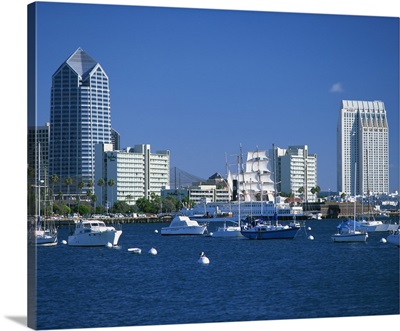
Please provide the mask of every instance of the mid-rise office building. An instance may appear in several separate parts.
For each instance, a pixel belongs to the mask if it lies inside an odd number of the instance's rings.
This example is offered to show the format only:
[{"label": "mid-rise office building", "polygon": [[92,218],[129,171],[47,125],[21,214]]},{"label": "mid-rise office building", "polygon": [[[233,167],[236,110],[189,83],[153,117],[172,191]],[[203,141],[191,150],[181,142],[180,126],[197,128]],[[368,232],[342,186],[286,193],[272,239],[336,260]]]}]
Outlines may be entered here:
[{"label": "mid-rise office building", "polygon": [[[78,192],[77,183],[81,181],[86,182],[94,180],[95,160],[95,145],[99,143],[111,143],[110,95],[109,80],[101,65],[79,47],[55,72],[52,77],[50,120],[51,127],[49,155],[49,175],[56,174],[59,178],[57,192],[69,193],[73,194]],[[68,178],[72,178],[72,184],[67,186],[64,181]]]},{"label": "mid-rise office building", "polygon": [[381,101],[360,101],[342,100],[337,129],[337,186],[338,191],[349,195],[370,193],[375,194],[388,193],[389,189],[389,129],[386,115],[385,104]]},{"label": "mid-rise office building", "polygon": [[[160,195],[163,188],[169,189],[170,173],[170,155],[169,151],[158,151],[155,153],[151,153],[150,144],[135,145],[133,148],[129,147],[123,150],[113,150],[113,144],[97,144],[96,148],[95,193],[98,198],[99,204],[112,206],[116,201],[125,201],[129,204],[134,204],[138,198],[150,198],[152,193]],[[99,186],[98,184],[100,179],[104,180],[105,186]]]},{"label": "mid-rise office building", "polygon": [[279,164],[277,172],[278,191],[288,194],[292,194],[295,198],[300,198],[305,202],[315,202],[317,197],[315,193],[311,193],[317,186],[317,155],[309,153],[307,144],[300,146],[289,146],[287,150],[278,149],[277,154],[278,164]]}]

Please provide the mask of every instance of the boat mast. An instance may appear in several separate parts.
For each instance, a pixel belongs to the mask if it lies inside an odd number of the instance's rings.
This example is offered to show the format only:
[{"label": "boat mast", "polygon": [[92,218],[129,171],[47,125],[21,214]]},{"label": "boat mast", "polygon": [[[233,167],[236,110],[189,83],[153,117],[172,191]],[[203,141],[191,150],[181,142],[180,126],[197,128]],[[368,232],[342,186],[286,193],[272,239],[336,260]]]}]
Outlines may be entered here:
[{"label": "boat mast", "polygon": [[41,195],[40,188],[41,190],[40,175],[41,170],[40,166],[41,162],[40,161],[40,142],[38,142],[38,185],[37,183],[38,187],[38,220],[40,223],[41,207]]},{"label": "boat mast", "polygon": [[369,180],[369,162],[368,149],[366,149],[366,159],[367,177],[367,187],[368,205],[368,221],[370,221],[371,217],[370,200]]},{"label": "boat mast", "polygon": [[260,188],[260,196],[261,208],[260,212],[261,214],[261,218],[263,215],[263,183],[261,177],[260,162],[260,158],[258,149],[258,145],[257,147],[257,151],[258,165],[258,177]]},{"label": "boat mast", "polygon": [[[238,224],[240,228],[241,215],[240,202],[240,182],[239,178],[240,168],[241,158],[241,154],[240,152],[237,159],[238,167],[238,176],[237,174],[238,180],[238,184],[237,182],[238,190],[237,188],[238,192],[237,194],[238,196]],[[241,147],[240,145],[240,149],[241,151]]]},{"label": "boat mast", "polygon": [[278,220],[276,206],[276,196],[277,192],[276,183],[276,170],[275,153],[275,148],[274,144],[272,144],[273,150],[273,163],[274,181],[274,218],[276,218],[276,225],[278,225]]},{"label": "boat mast", "polygon": [[353,215],[354,221],[354,231],[355,231],[356,215],[356,176],[357,162],[355,162],[355,167],[354,184],[354,217]]}]

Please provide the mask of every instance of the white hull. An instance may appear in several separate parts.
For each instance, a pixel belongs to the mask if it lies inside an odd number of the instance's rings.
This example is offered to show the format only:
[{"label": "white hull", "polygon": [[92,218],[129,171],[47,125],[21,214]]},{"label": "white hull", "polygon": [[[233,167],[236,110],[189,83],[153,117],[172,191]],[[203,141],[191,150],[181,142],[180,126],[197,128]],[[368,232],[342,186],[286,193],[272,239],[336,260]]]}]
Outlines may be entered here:
[{"label": "white hull", "polygon": [[212,217],[217,217],[221,214],[228,214],[235,218],[239,216],[244,217],[250,216],[255,218],[264,217],[271,219],[274,219],[276,212],[279,219],[284,219],[288,220],[297,218],[298,219],[304,218],[303,210],[301,206],[291,206],[287,203],[279,203],[275,204],[270,201],[268,202],[264,201],[240,202],[237,201],[229,203],[212,202],[205,205],[201,204],[196,205],[193,209],[185,209],[181,210],[182,213],[190,217],[196,217],[196,215],[209,215]]},{"label": "white hull", "polygon": [[123,232],[120,230],[115,230],[113,231],[107,231],[96,233],[86,233],[82,234],[72,235],[68,237],[68,245],[73,246],[83,246],[87,247],[104,246],[110,243],[115,247],[118,243],[119,238]]},{"label": "white hull", "polygon": [[217,231],[212,233],[212,237],[215,237],[220,238],[218,237],[225,238],[243,238],[243,236],[241,233],[241,228],[238,226],[230,226],[226,227],[219,227]]},{"label": "white hull", "polygon": [[36,241],[35,241],[37,246],[53,246],[57,245],[58,241],[57,236],[45,235],[43,236],[36,236]]},{"label": "white hull", "polygon": [[366,233],[362,233],[358,231],[354,231],[356,232],[340,233],[332,235],[332,240],[335,242],[364,242],[367,240],[368,236],[368,234]]},{"label": "white hull", "polygon": [[387,237],[387,242],[389,243],[397,246],[400,247],[400,234],[398,233],[396,234],[392,234]]},{"label": "white hull", "polygon": [[197,221],[193,220],[186,216],[176,215],[170,224],[169,227],[165,227],[161,228],[161,235],[203,235],[207,227],[206,225],[199,225]]},{"label": "white hull", "polygon": [[35,233],[35,242],[34,242],[36,246],[53,246],[57,245],[58,241],[57,237],[57,233],[56,231],[44,230],[36,230]]},{"label": "white hull", "polygon": [[204,234],[206,227],[205,225],[203,226],[198,225],[200,226],[193,226],[173,227],[166,227],[161,229],[161,235],[200,235]]},{"label": "white hull", "polygon": [[116,246],[120,237],[122,233],[122,230],[117,230],[113,227],[104,225],[106,224],[102,221],[96,220],[93,221],[83,220],[76,224],[76,227],[73,235],[68,236],[68,245],[75,246],[90,247],[111,245]]}]

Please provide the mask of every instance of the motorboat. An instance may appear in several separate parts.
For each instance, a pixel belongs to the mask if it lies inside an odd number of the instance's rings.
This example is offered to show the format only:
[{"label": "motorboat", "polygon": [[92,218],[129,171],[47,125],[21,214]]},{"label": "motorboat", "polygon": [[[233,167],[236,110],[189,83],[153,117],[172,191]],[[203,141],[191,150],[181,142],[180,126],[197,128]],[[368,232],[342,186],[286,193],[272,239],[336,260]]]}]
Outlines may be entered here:
[{"label": "motorboat", "polygon": [[283,225],[277,223],[274,225],[269,221],[256,220],[252,222],[254,224],[247,224],[242,226],[241,233],[246,238],[255,240],[278,239],[294,239],[300,229],[301,228],[295,225]]},{"label": "motorboat", "polygon": [[172,220],[169,226],[161,228],[161,235],[203,235],[207,227],[206,225],[201,225],[196,221],[191,219],[187,216],[180,215],[176,215]]},{"label": "motorboat", "polygon": [[80,220],[76,225],[74,233],[68,237],[68,245],[73,246],[86,246],[90,247],[97,246],[105,246],[110,243],[112,246],[116,246],[120,237],[122,233],[122,229],[117,229],[112,226],[107,226],[103,221],[97,220]]}]

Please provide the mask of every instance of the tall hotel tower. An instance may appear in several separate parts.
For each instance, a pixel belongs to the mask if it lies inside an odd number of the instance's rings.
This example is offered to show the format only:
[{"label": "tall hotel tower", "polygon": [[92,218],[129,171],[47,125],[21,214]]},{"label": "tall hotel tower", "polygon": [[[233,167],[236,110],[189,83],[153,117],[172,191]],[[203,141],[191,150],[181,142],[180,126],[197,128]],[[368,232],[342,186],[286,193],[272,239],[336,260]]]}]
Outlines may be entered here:
[{"label": "tall hotel tower", "polygon": [[[110,98],[109,80],[101,65],[79,47],[56,71],[52,77],[50,124],[51,125],[49,159],[49,175],[57,174],[59,181],[54,192],[77,194],[77,184],[82,181],[87,185],[88,181],[94,179],[95,143],[111,143],[111,135]],[[65,183],[66,178],[72,178],[72,184],[67,187]]]},{"label": "tall hotel tower", "polygon": [[[379,193],[388,193],[389,189],[389,144],[388,140],[389,132],[385,107],[383,101],[355,101],[343,100],[341,106],[337,130],[337,179],[338,191],[343,193],[352,195],[356,194]],[[356,189],[354,189],[355,176],[356,174]]]}]

